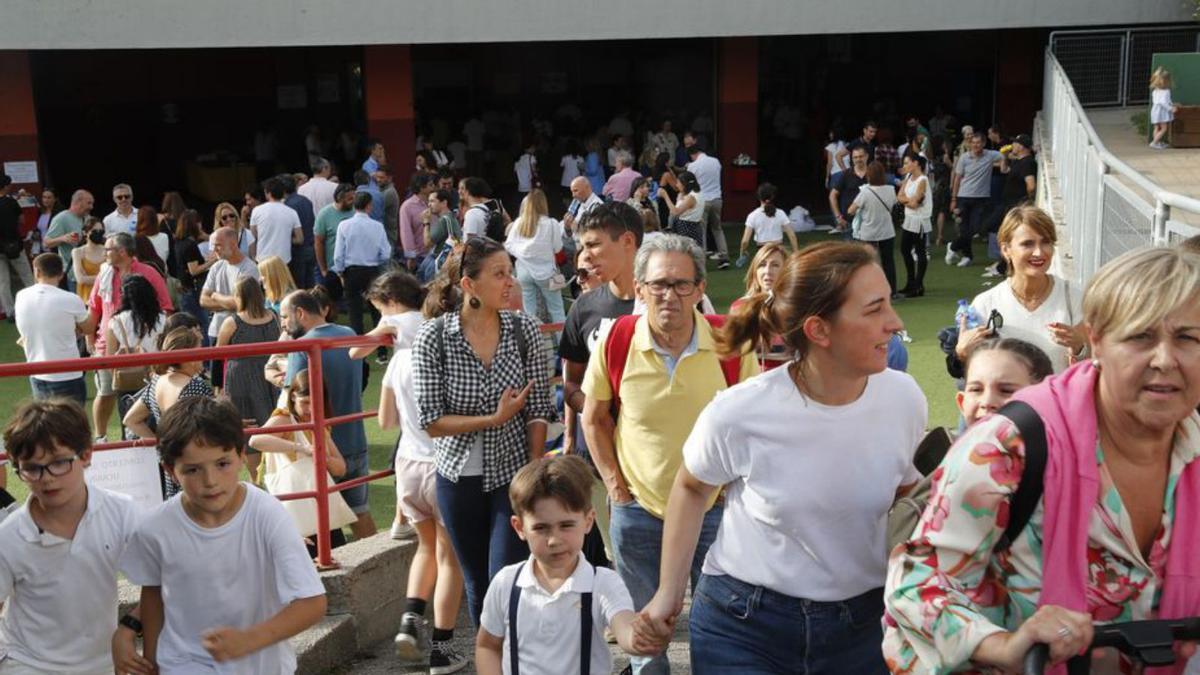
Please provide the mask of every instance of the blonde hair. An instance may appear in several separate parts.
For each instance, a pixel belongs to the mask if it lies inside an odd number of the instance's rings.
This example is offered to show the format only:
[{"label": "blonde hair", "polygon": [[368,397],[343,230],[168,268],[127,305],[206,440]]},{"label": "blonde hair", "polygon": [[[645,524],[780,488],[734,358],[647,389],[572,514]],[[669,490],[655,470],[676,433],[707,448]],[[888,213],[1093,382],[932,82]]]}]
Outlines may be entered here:
[{"label": "blonde hair", "polygon": [[216,232],[220,228],[224,226],[221,220],[221,215],[224,210],[232,211],[235,217],[235,229],[240,223],[240,212],[230,202],[222,202],[214,209],[214,218],[212,232]]},{"label": "blonde hair", "polygon": [[544,192],[540,189],[535,188],[529,192],[522,202],[518,218],[514,225],[518,233],[525,238],[533,238],[536,234],[539,222],[542,216],[548,215],[548,206]]},{"label": "blonde hair", "polygon": [[788,253],[781,243],[773,242],[760,247],[749,265],[745,277],[746,296],[753,295],[760,293],[765,293],[771,290],[759,286],[757,270],[761,265],[765,264],[768,258],[772,255],[778,254],[782,258],[782,263],[786,264],[788,257]]},{"label": "blonde hair", "polygon": [[[1057,245],[1057,233],[1054,221],[1046,212],[1037,206],[1029,205],[1021,205],[1010,209],[1004,218],[997,234],[997,243],[1001,245],[1010,244],[1016,232],[1021,226],[1026,226],[1045,239],[1052,245]],[[1014,273],[1011,261],[1007,266],[1007,273],[1010,277]]]},{"label": "blonde hair", "polygon": [[296,290],[296,284],[286,264],[277,256],[270,256],[258,262],[258,267],[268,302],[280,303],[289,293]]},{"label": "blonde hair", "polygon": [[1165,68],[1160,66],[1152,74],[1149,85],[1150,89],[1170,89],[1172,86],[1172,80],[1170,72]]},{"label": "blonde hair", "polygon": [[1083,299],[1084,320],[1096,335],[1111,335],[1119,339],[1134,335],[1160,322],[1180,308],[1195,302],[1200,291],[1200,256],[1177,248],[1157,247],[1136,249],[1107,262],[1089,281]]}]

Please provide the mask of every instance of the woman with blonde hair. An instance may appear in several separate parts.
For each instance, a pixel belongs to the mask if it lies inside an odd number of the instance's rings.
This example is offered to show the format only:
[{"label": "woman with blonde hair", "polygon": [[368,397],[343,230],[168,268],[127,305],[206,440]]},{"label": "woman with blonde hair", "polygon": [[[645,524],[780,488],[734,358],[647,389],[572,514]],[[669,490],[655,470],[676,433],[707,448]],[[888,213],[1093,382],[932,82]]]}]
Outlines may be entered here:
[{"label": "woman with blonde hair", "polygon": [[238,209],[228,202],[222,202],[215,208],[212,232],[222,227],[232,228],[237,232],[239,248],[242,254],[251,258],[255,258],[256,246],[256,240],[254,235],[240,217]]},{"label": "woman with blonde hair", "polygon": [[515,272],[521,284],[524,311],[532,316],[536,316],[538,312],[538,297],[542,298],[548,314],[547,318],[550,323],[562,323],[565,319],[562,292],[565,283],[557,267],[555,257],[563,248],[562,229],[559,223],[548,215],[548,206],[544,192],[539,188],[533,188],[522,202],[518,218],[510,224],[504,247],[516,259]]},{"label": "woman with blonde hair", "polygon": [[265,292],[265,306],[278,315],[282,301],[288,294],[297,289],[294,280],[288,267],[278,256],[270,256],[258,262],[258,267],[262,282],[262,287]]},{"label": "woman with blonde hair", "polygon": [[[892,552],[887,578],[884,651],[893,672],[951,672],[993,668],[1019,672],[1026,653],[1037,644],[1048,645],[1050,661],[1057,664],[1090,650],[1094,624],[1200,616],[1200,521],[1200,464],[1195,440],[1200,426],[1200,256],[1166,247],[1131,251],[1107,263],[1090,281],[1084,295],[1082,320],[1092,357],[1013,396],[1025,405],[1005,408],[969,428],[956,442],[933,476],[931,499],[911,537]],[[1031,492],[1025,484],[1027,464],[1044,466],[1040,489]],[[1018,502],[1032,504],[1023,528],[1009,531]],[[1177,655],[1187,658],[1195,651],[1195,644],[1175,645]],[[1123,662],[1102,672],[1131,672]]]},{"label": "woman with blonde hair", "polygon": [[1154,126],[1153,138],[1149,145],[1156,149],[1164,149],[1168,146],[1163,140],[1167,133],[1179,106],[1173,102],[1171,94],[1172,82],[1170,72],[1163,67],[1159,67],[1154,72],[1150,81],[1150,88],[1152,92],[1152,105],[1149,119]]},{"label": "woman with blonde hair", "polygon": [[[731,304],[730,314],[734,314],[750,299],[754,296],[771,292],[775,281],[780,275],[787,261],[788,254],[783,244],[779,242],[772,242],[759,247],[749,266],[745,278],[746,293]],[[763,370],[769,370],[784,364],[789,360],[783,337],[777,334],[759,345],[757,349],[760,357],[760,365]]]}]

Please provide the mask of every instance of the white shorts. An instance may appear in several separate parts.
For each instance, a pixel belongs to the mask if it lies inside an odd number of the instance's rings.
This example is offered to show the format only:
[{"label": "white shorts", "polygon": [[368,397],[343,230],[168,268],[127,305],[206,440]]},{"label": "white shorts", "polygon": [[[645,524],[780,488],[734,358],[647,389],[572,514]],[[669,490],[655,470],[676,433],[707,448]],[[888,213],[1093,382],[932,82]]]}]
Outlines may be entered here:
[{"label": "white shorts", "polygon": [[397,502],[399,509],[409,523],[418,523],[432,518],[442,523],[437,504],[436,485],[436,471],[434,462],[412,460],[398,456],[395,461],[395,471]]},{"label": "white shorts", "polygon": [[[59,671],[42,670],[16,661],[9,657],[0,657],[0,675],[60,675]],[[114,671],[111,667],[98,671],[81,673],[80,675],[109,675]]]}]

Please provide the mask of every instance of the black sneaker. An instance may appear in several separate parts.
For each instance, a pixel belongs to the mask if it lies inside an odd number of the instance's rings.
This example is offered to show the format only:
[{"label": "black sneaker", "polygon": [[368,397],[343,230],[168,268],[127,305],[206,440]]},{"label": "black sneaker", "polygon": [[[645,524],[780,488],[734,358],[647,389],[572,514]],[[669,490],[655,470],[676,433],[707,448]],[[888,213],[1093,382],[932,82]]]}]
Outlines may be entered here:
[{"label": "black sneaker", "polygon": [[720,270],[725,270],[730,268],[731,264],[728,258],[723,258],[718,261],[717,268]]},{"label": "black sneaker", "polygon": [[466,667],[469,662],[468,658],[457,651],[450,641],[432,642],[429,660],[429,675],[447,675],[458,672]]},{"label": "black sneaker", "polygon": [[402,617],[399,630],[394,639],[396,651],[400,659],[408,661],[418,661],[421,657],[421,628],[422,620],[420,616],[414,613],[406,612]]}]

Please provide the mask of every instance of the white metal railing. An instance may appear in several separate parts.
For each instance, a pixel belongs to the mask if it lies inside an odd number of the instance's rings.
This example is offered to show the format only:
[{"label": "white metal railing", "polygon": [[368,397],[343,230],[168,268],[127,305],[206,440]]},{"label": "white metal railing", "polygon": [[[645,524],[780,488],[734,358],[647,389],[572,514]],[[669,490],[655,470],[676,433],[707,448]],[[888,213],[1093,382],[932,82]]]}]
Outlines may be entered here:
[{"label": "white metal railing", "polygon": [[[1038,194],[1039,205],[1055,214],[1064,231],[1069,263],[1062,268],[1072,280],[1082,285],[1107,261],[1131,249],[1146,245],[1166,245],[1200,233],[1200,228],[1172,217],[1182,212],[1200,216],[1200,200],[1165,190],[1107,150],[1089,120],[1068,77],[1052,51],[1046,48],[1043,105],[1039,121],[1041,184]],[[1053,165],[1052,171],[1045,171],[1049,163]]]}]

